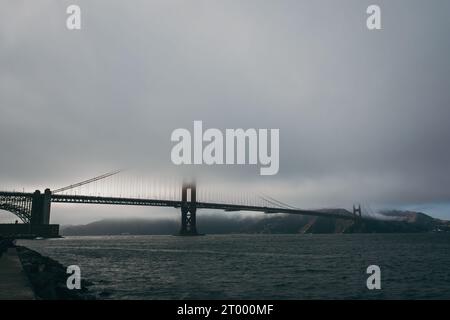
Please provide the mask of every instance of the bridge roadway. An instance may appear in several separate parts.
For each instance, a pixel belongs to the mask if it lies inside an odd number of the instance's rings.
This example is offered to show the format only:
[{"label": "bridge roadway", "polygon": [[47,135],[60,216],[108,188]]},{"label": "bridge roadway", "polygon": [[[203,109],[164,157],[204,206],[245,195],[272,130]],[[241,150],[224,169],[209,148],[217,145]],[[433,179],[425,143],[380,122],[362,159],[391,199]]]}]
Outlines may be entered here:
[{"label": "bridge roadway", "polygon": [[[73,195],[52,195],[51,201],[55,203],[83,203],[98,204],[121,205],[146,206],[172,207],[176,208],[180,208],[183,201],[169,200],[143,199],[133,198],[106,197]],[[259,212],[268,213],[279,213],[294,214],[336,218],[353,220],[354,216],[348,212],[348,214],[332,213],[323,211],[281,208],[268,207],[245,205],[228,204],[220,203],[196,202],[195,205],[197,209],[211,209],[222,210],[230,212],[241,211]]]},{"label": "bridge roadway", "polygon": [[[109,197],[77,195],[51,194],[51,202],[56,203],[96,204],[119,205],[146,206],[168,207],[179,208],[182,206],[182,201],[174,200],[145,199],[135,198]],[[267,214],[279,213],[305,215],[333,218],[347,219],[350,220],[355,219],[355,216],[350,213],[337,213],[315,210],[308,210],[289,208],[242,205],[221,203],[199,202],[195,202],[195,207],[198,209],[209,209],[222,210],[230,212],[243,211],[269,213]],[[0,192],[0,196],[21,197],[33,197],[33,193],[15,192]]]}]

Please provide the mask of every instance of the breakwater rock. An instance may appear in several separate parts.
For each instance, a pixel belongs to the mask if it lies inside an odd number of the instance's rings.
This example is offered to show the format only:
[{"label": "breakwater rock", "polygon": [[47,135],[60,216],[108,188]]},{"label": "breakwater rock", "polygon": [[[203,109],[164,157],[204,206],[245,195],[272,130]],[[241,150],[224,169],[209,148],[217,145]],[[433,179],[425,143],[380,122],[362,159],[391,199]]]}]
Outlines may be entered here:
[{"label": "breakwater rock", "polygon": [[17,251],[21,260],[24,270],[27,275],[37,297],[44,300],[95,300],[95,296],[88,291],[88,287],[93,284],[88,281],[83,279],[81,281],[81,289],[77,290],[68,290],[66,283],[68,275],[64,266],[58,262],[48,257],[43,256],[37,252],[22,246],[17,246]]}]

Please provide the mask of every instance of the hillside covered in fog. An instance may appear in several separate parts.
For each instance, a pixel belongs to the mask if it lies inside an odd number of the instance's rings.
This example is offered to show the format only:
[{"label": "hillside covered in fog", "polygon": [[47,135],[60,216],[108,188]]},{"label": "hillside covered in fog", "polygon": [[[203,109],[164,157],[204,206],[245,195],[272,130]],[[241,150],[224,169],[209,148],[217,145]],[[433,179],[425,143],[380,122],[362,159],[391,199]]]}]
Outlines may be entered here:
[{"label": "hillside covered in fog", "polygon": [[[228,216],[221,214],[202,214],[198,215],[197,227],[200,232],[208,234],[249,233],[265,233],[284,234],[307,233],[401,233],[443,231],[450,231],[450,222],[435,219],[423,213],[406,211],[392,211],[381,212],[377,219],[366,219],[362,221],[355,221],[295,215],[264,215],[260,217]],[[125,220],[109,219],[94,222],[86,225],[68,226],[61,226],[62,234],[66,236],[135,234],[135,235],[160,234],[176,234],[179,229],[179,222],[172,219],[129,219]]]}]

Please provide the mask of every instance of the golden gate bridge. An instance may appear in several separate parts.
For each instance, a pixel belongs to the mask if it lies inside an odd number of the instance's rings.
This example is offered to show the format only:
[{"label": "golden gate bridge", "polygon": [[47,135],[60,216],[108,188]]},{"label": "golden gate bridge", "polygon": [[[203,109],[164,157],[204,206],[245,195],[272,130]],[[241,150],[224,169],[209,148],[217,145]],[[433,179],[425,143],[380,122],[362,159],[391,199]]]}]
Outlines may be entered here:
[{"label": "golden gate bridge", "polygon": [[0,210],[8,211],[17,216],[23,223],[21,229],[26,233],[44,236],[58,236],[60,226],[50,224],[50,215],[52,203],[140,206],[170,207],[180,209],[181,213],[181,225],[179,234],[189,236],[198,235],[197,224],[197,210],[204,209],[224,210],[228,212],[235,211],[261,212],[268,214],[278,213],[304,215],[352,220],[361,219],[361,206],[353,206],[353,212],[342,210],[333,211],[325,210],[307,210],[294,207],[265,194],[261,194],[226,191],[214,192],[210,187],[198,188],[195,180],[186,180],[182,181],[170,180],[162,184],[160,180],[147,183],[142,179],[116,179],[121,171],[117,170],[86,180],[60,188],[52,190],[48,188],[43,192],[37,190],[33,192],[0,191]]}]

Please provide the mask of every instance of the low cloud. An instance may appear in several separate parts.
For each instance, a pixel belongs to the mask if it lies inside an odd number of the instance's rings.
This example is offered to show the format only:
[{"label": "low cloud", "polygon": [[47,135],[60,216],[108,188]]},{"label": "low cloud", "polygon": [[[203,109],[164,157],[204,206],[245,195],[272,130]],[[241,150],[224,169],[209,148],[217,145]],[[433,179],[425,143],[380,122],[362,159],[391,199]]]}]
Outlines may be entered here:
[{"label": "low cloud", "polygon": [[[143,172],[180,177],[192,170],[210,184],[232,185],[239,189],[263,186],[267,194],[300,207],[349,207],[355,202],[367,202],[376,207],[450,202],[450,152],[448,146],[450,134],[450,62],[449,19],[450,3],[442,1],[429,4],[422,1],[378,1],[382,10],[383,30],[371,32],[365,28],[367,1],[231,1],[196,1],[196,5],[182,1],[134,1],[132,5],[123,1],[44,1],[34,2],[6,1],[0,14],[0,189],[56,188],[118,168],[139,166]],[[280,171],[275,177],[261,177],[256,166],[197,167],[185,169],[174,166],[170,160],[170,134],[174,129],[190,127],[194,120],[202,120],[206,128],[280,128]],[[82,31],[68,31],[65,27],[65,8],[74,2],[82,8]],[[73,209],[58,206],[56,221],[73,221]],[[89,213],[105,216],[117,209],[99,207]],[[131,209],[124,214],[141,216],[140,209]],[[92,221],[87,214],[80,221]]]}]

